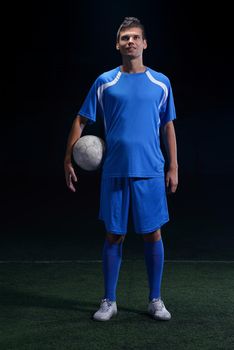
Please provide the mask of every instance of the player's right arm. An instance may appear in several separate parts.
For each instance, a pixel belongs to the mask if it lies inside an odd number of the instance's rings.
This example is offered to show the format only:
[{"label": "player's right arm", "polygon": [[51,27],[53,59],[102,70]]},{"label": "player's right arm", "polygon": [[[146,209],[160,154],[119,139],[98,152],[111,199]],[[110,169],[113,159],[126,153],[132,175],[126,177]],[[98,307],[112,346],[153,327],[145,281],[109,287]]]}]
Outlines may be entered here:
[{"label": "player's right arm", "polygon": [[86,124],[87,120],[86,118],[79,115],[75,118],[75,119],[72,125],[68,138],[67,144],[64,161],[64,169],[65,173],[66,183],[68,187],[71,191],[75,192],[76,190],[74,186],[74,182],[77,182],[77,177],[74,170],[72,163],[72,155],[73,147],[75,143],[81,136],[83,130]]}]

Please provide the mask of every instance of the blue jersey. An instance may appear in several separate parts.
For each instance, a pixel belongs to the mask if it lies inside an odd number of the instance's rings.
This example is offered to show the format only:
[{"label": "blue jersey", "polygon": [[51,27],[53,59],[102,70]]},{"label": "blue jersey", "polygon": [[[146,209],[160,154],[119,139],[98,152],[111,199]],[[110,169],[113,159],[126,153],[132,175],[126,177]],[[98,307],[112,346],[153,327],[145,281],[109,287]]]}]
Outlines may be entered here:
[{"label": "blue jersey", "polygon": [[138,73],[127,73],[121,72],[120,66],[102,74],[98,77],[92,86],[78,114],[87,118],[93,123],[96,119],[97,112],[101,114],[105,128],[106,151],[103,166],[103,176],[110,177],[155,177],[164,175],[164,158],[160,148],[160,127],[172,120],[176,117],[172,91],[169,79],[164,75],[149,68],[144,72]]}]

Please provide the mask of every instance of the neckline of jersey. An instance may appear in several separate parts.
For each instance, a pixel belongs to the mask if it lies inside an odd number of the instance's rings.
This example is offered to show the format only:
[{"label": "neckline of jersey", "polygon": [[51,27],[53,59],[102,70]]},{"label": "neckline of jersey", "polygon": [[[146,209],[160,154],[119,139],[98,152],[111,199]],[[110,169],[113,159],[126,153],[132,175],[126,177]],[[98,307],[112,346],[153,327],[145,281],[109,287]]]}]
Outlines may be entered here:
[{"label": "neckline of jersey", "polygon": [[122,74],[129,76],[138,76],[144,74],[146,74],[147,70],[148,72],[148,68],[149,67],[145,66],[145,71],[143,72],[130,73],[121,71],[121,66],[117,67],[119,68],[119,72]]}]

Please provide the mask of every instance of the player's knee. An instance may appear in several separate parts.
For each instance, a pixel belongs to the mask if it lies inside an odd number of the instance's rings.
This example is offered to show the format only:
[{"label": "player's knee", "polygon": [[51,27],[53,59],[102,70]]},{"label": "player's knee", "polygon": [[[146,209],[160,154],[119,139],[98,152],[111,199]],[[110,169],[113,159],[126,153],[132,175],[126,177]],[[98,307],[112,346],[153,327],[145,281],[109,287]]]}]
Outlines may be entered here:
[{"label": "player's knee", "polygon": [[106,236],[106,238],[110,244],[119,244],[123,242],[125,237],[124,235],[115,234],[109,233],[107,233]]},{"label": "player's knee", "polygon": [[145,234],[143,237],[144,241],[148,242],[152,242],[159,241],[161,238],[161,230],[159,229],[155,231],[148,234]]}]

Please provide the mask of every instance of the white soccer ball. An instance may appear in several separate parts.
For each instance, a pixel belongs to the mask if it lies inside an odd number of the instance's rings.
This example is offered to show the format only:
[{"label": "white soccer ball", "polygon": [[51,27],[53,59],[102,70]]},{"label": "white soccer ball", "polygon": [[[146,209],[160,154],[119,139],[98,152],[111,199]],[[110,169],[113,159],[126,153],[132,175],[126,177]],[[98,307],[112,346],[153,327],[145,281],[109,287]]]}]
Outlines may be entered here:
[{"label": "white soccer ball", "polygon": [[85,170],[91,171],[96,170],[101,166],[105,149],[105,144],[103,140],[99,137],[92,135],[87,135],[80,137],[74,145],[73,148],[73,158],[76,164],[80,167]]}]

